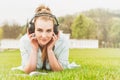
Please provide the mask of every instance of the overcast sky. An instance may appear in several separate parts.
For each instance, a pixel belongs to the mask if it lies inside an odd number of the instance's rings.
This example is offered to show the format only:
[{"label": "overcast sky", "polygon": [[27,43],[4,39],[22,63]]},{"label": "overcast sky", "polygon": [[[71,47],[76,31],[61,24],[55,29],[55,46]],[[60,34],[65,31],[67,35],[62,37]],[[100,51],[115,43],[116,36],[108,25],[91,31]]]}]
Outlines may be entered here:
[{"label": "overcast sky", "polygon": [[63,16],[67,14],[74,14],[74,13],[83,11],[95,8],[103,8],[113,10],[120,10],[120,0],[0,0],[0,25],[4,23],[6,20],[9,24],[10,23],[16,22],[20,24],[25,24],[27,20],[31,19],[34,14],[34,11],[36,7],[40,4],[44,4],[51,8],[52,11],[54,15],[59,16]]}]

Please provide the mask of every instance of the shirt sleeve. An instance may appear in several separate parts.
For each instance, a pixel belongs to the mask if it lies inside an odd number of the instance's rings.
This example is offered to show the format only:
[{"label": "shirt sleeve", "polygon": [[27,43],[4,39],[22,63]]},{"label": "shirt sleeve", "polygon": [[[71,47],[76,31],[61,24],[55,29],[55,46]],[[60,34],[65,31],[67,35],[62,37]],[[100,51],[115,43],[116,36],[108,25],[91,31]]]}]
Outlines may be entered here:
[{"label": "shirt sleeve", "polygon": [[29,56],[30,55],[29,52],[30,49],[27,48],[29,48],[28,43],[30,41],[24,40],[23,38],[21,39],[20,40],[20,50],[22,62],[21,61],[22,67],[25,67],[26,63],[28,62]]},{"label": "shirt sleeve", "polygon": [[69,41],[68,40],[64,40],[60,43],[62,44],[59,44],[59,49],[58,47],[57,53],[59,53],[57,56],[57,58],[60,64],[64,69],[68,68],[69,60],[68,62],[69,56]]}]

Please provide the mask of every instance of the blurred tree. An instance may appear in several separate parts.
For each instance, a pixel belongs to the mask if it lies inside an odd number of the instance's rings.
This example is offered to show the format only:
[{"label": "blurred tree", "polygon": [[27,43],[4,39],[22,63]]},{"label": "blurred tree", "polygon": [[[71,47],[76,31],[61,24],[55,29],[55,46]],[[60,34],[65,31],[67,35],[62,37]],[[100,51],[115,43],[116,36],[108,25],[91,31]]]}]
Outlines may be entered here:
[{"label": "blurred tree", "polygon": [[0,41],[2,39],[3,35],[3,31],[1,27],[0,28]]},{"label": "blurred tree", "polygon": [[97,34],[96,32],[97,36],[97,37],[100,43],[101,46],[103,41],[104,43],[105,41],[105,45],[109,40],[109,36],[110,22],[112,18],[113,17],[109,11],[104,9],[98,9],[100,8],[96,9],[92,9],[86,12],[83,12],[85,15],[91,18],[96,22],[98,29],[97,30]]},{"label": "blurred tree", "polygon": [[29,26],[29,24],[28,19],[26,23],[26,24],[22,26],[22,30],[21,34],[23,35],[26,34],[28,26]]},{"label": "blurred tree", "polygon": [[71,31],[70,27],[73,22],[73,21],[75,17],[74,15],[67,15],[63,17],[60,17],[58,18],[60,26],[59,25],[59,29],[63,31],[65,33],[70,33],[71,35]]},{"label": "blurred tree", "polygon": [[89,18],[82,14],[80,14],[74,21],[71,27],[72,33],[72,38],[81,39],[91,39],[89,38],[93,39],[96,38],[96,33],[95,35],[97,28],[97,27],[93,20]]},{"label": "blurred tree", "polygon": [[111,23],[111,27],[109,33],[109,40],[114,43],[114,47],[118,47],[119,46],[120,47],[119,43],[120,45],[120,19],[118,18],[116,18],[112,20],[114,21]]},{"label": "blurred tree", "polygon": [[16,39],[19,35],[21,33],[22,27],[16,23],[14,23],[11,25],[10,25],[7,23],[6,23],[2,26],[3,32],[3,38],[12,38]]}]

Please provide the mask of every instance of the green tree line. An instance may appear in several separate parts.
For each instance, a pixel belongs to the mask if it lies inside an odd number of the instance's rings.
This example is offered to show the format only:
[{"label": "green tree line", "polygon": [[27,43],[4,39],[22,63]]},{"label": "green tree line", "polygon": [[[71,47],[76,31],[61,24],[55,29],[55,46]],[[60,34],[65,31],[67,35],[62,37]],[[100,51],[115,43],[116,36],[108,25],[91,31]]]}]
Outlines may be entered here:
[{"label": "green tree line", "polygon": [[120,11],[112,11],[104,9],[91,9],[91,10],[78,13],[77,13],[73,15],[67,15],[63,17],[59,17],[60,22],[61,26],[60,24],[60,29],[62,29],[64,33],[69,33],[71,34],[71,38],[82,39],[95,39],[99,40],[99,47],[116,47],[116,48],[120,47],[120,15]]}]

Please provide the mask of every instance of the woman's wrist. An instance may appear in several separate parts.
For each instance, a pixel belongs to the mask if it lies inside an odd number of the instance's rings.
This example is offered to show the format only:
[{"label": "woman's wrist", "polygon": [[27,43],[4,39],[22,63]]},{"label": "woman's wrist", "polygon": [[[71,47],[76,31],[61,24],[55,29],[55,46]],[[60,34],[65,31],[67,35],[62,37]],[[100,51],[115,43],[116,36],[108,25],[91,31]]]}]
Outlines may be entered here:
[{"label": "woman's wrist", "polygon": [[54,51],[51,49],[47,49],[47,53],[49,54],[50,53]]},{"label": "woman's wrist", "polygon": [[32,51],[33,53],[37,53],[38,51],[38,49],[34,49],[33,47]]},{"label": "woman's wrist", "polygon": [[51,47],[47,47],[47,51],[51,51],[53,49]]}]

